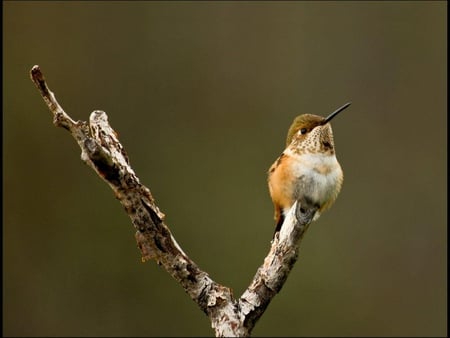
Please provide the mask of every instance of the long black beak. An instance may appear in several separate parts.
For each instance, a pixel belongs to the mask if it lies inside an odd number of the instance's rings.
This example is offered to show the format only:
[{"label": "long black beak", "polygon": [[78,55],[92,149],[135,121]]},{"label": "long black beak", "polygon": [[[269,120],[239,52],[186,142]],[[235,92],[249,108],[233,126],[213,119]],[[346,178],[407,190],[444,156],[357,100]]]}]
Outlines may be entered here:
[{"label": "long black beak", "polygon": [[322,125],[323,125],[329,122],[330,121],[337,115],[342,111],[348,107],[352,102],[351,102],[346,103],[346,104],[339,108],[328,116],[323,122]]}]

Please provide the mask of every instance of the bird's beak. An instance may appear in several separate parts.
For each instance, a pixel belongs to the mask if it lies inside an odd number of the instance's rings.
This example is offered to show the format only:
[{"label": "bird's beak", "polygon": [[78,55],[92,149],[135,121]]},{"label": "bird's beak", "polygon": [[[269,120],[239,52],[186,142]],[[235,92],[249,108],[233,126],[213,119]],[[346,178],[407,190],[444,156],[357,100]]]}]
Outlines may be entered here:
[{"label": "bird's beak", "polygon": [[329,122],[337,115],[345,109],[352,103],[350,102],[349,102],[344,105],[336,110],[327,117],[325,119],[322,124],[323,125]]}]

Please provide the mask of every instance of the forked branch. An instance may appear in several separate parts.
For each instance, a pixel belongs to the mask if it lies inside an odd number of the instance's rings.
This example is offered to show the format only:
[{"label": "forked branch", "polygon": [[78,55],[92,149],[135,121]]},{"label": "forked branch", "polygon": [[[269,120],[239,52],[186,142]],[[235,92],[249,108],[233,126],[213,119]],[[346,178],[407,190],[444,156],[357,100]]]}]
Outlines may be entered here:
[{"label": "forked branch", "polygon": [[281,230],[272,241],[270,250],[263,263],[259,268],[249,286],[238,300],[234,297],[231,289],[214,281],[187,256],[176,242],[164,220],[164,214],[159,210],[149,189],[141,183],[130,165],[129,159],[116,134],[109,124],[106,113],[102,111],[91,112],[89,122],[72,120],[64,111],[47,85],[39,66],[34,66],[30,73],[32,79],[53,115],[55,125],[69,131],[81,148],[81,159],[97,173],[111,188],[129,216],[136,231],[136,240],[144,261],[153,259],[167,271],[174,279],[178,281],[188,294],[209,317],[216,336],[237,337],[250,336],[252,330],[272,299],[281,289],[297,259],[299,242],[316,211],[315,206],[309,206],[305,202],[295,203],[285,220]]}]

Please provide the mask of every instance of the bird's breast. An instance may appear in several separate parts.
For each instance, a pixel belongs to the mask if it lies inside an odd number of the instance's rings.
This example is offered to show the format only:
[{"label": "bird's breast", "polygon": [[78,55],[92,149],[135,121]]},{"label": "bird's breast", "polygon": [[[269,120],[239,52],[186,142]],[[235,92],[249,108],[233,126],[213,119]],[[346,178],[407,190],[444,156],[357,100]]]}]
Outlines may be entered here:
[{"label": "bird's breast", "polygon": [[334,154],[330,155],[326,155],[318,153],[293,155],[290,163],[294,186],[293,193],[295,199],[306,196],[320,205],[322,205],[335,198],[340,189],[343,178],[343,172]]}]

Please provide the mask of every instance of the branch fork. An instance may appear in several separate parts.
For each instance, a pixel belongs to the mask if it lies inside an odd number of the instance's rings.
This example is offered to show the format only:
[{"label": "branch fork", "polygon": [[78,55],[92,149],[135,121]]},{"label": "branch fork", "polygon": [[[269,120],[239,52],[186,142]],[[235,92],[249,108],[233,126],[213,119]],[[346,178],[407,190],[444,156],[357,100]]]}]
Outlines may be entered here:
[{"label": "branch fork", "polygon": [[30,75],[53,116],[54,125],[68,130],[81,148],[81,159],[89,166],[109,185],[124,208],[137,232],[135,237],[142,256],[142,261],[154,260],[160,265],[184,288],[186,292],[208,316],[217,337],[245,337],[250,335],[257,321],[262,315],[272,299],[282,288],[298,257],[299,244],[316,211],[316,207],[308,205],[305,201],[297,201],[287,215],[280,232],[276,233],[269,251],[250,284],[239,299],[235,299],[231,289],[216,282],[191,259],[183,251],[174,238],[169,228],[164,222],[164,214],[159,210],[149,189],[141,183],[132,168],[125,150],[119,141],[117,134],[110,125],[106,113],[98,110],[91,113],[89,122],[72,120],[64,111],[49,88],[38,65],[30,70]]}]

